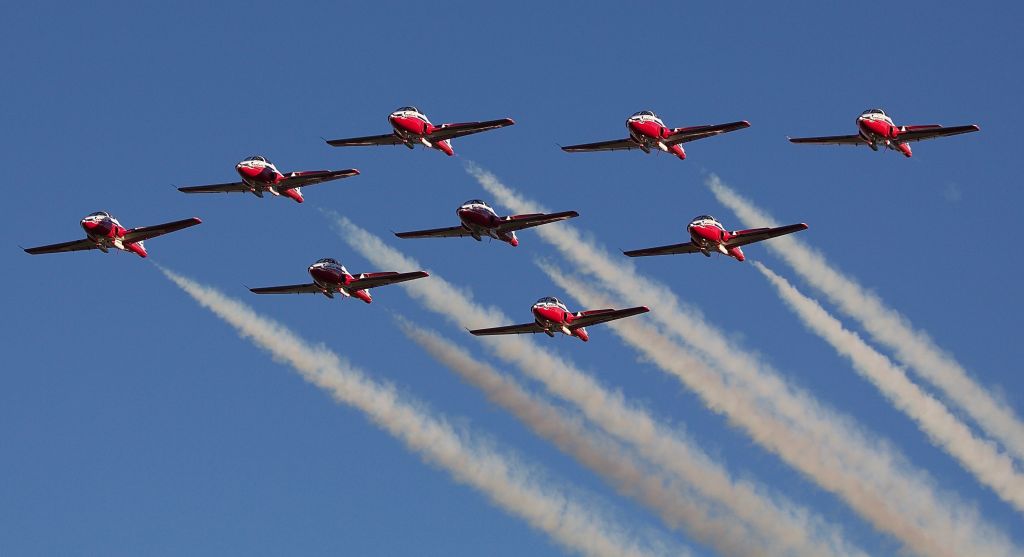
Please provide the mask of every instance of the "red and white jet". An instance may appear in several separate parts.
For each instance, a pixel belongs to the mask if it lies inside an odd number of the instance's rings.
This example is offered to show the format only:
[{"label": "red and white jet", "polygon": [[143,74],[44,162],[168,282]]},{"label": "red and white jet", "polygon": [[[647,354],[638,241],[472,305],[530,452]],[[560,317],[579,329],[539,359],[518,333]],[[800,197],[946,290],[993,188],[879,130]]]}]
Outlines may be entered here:
[{"label": "red and white jet", "polygon": [[876,152],[881,148],[898,151],[908,158],[912,156],[912,150],[908,143],[918,141],[979,131],[978,125],[969,125],[950,127],[935,125],[896,126],[891,118],[885,114],[883,110],[875,108],[864,111],[856,120],[858,134],[854,135],[797,138],[789,138],[789,142],[801,144],[860,145],[866,145]]},{"label": "red and white jet", "polygon": [[427,117],[414,106],[405,106],[397,109],[387,117],[393,128],[393,133],[384,135],[328,140],[328,144],[335,147],[352,146],[404,145],[412,150],[416,144],[439,150],[452,157],[454,152],[450,143],[451,139],[512,125],[516,122],[508,118],[481,122],[451,123],[434,126]]},{"label": "red and white jet", "polygon": [[691,240],[689,242],[642,249],[623,252],[630,257],[683,254],[700,252],[710,258],[712,250],[744,262],[745,258],[741,246],[800,231],[809,228],[806,224],[802,223],[773,228],[762,228],[729,232],[711,215],[701,215],[692,220],[687,227]]},{"label": "red and white jet", "polygon": [[577,217],[579,213],[570,211],[548,214],[537,213],[499,217],[494,210],[481,200],[474,199],[465,202],[455,211],[461,222],[461,226],[394,233],[398,238],[433,238],[470,236],[480,242],[484,236],[505,242],[514,247],[519,244],[515,231]]},{"label": "red and white jet", "polygon": [[142,241],[202,223],[200,219],[195,217],[156,225],[127,229],[120,224],[118,220],[106,212],[95,212],[83,218],[79,223],[88,235],[85,239],[24,249],[27,253],[35,255],[40,254],[98,249],[106,253],[112,248],[134,253],[145,259],[148,254]]},{"label": "red and white jet", "polygon": [[590,339],[585,327],[648,312],[649,308],[642,306],[619,310],[603,309],[571,313],[563,302],[553,297],[544,297],[537,301],[531,308],[535,321],[530,323],[492,328],[472,330],[468,332],[478,336],[537,333],[544,333],[551,337],[557,332],[576,337],[585,342]]},{"label": "red and white jet", "polygon": [[743,121],[712,125],[704,125],[680,128],[668,128],[653,111],[642,111],[634,114],[626,120],[626,126],[629,132],[628,138],[562,147],[565,152],[583,152],[640,149],[646,153],[657,150],[675,155],[681,160],[685,160],[686,156],[681,144],[749,127],[749,122]]},{"label": "red and white jet", "polygon": [[283,174],[265,157],[256,155],[247,158],[237,164],[235,168],[243,181],[239,182],[183,187],[177,188],[184,193],[251,193],[262,199],[264,192],[268,192],[275,196],[285,196],[299,203],[304,201],[300,188],[325,182],[359,175],[358,169],[302,171]]},{"label": "red and white jet", "polygon": [[356,297],[367,303],[371,303],[372,299],[368,289],[426,277],[428,273],[421,271],[405,273],[390,272],[372,273],[365,273],[354,276],[348,272],[346,268],[330,257],[316,261],[307,269],[313,279],[313,283],[257,288],[250,288],[251,292],[258,294],[322,294],[332,299],[336,293],[346,297]]}]

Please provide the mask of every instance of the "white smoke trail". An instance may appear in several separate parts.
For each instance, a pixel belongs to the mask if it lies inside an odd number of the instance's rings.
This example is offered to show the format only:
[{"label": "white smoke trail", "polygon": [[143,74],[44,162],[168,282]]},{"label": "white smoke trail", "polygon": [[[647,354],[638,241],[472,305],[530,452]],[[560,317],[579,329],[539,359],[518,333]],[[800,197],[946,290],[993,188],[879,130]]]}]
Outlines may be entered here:
[{"label": "white smoke trail", "polygon": [[751,532],[745,524],[719,505],[695,495],[677,481],[650,470],[618,444],[591,431],[577,419],[527,391],[514,380],[475,358],[459,346],[434,332],[414,325],[399,317],[399,324],[404,333],[437,360],[454,371],[465,380],[483,390],[490,400],[507,409],[539,435],[545,438],[612,483],[620,493],[635,498],[642,504],[656,511],[668,526],[685,528],[695,539],[712,547],[722,555],[746,556],[755,554],[780,556],[789,555],[822,556],[824,548],[797,548],[784,545],[789,541],[770,538]]},{"label": "white smoke trail", "polygon": [[[1020,553],[1005,536],[982,521],[976,512],[951,494],[938,494],[928,473],[911,467],[904,458],[884,441],[870,438],[849,418],[820,405],[810,394],[788,384],[779,373],[728,340],[725,335],[691,308],[683,308],[669,288],[639,275],[631,264],[613,257],[565,223],[537,228],[538,234],[573,262],[575,273],[585,272],[615,294],[621,304],[657,303],[650,317],[712,364],[729,388],[704,401],[713,411],[728,411],[729,420],[745,429],[753,439],[824,488],[836,494],[879,531],[890,533],[918,555],[945,555],[962,554],[1006,556]],[[521,197],[487,172],[471,164],[467,170],[502,204],[517,212],[544,212],[544,208]],[[698,394],[711,395],[699,381],[705,374],[695,373],[696,365],[681,369],[677,365],[667,369]],[[752,403],[738,404],[727,394],[742,395]],[[648,346],[638,338],[630,343],[646,353]],[[618,329],[638,327],[637,320],[626,320]]]},{"label": "white smoke trail", "polygon": [[886,357],[870,347],[855,333],[844,328],[841,323],[827,312],[815,301],[805,296],[786,280],[759,262],[753,262],[754,267],[763,274],[777,290],[779,295],[809,329],[827,342],[841,355],[849,359],[857,372],[869,380],[899,409],[913,419],[934,444],[947,452],[982,483],[992,488],[999,497],[1020,511],[1024,509],[1024,479],[1014,468],[1013,460],[992,443],[976,437],[968,427],[951,413],[942,403],[923,391]]},{"label": "white smoke trail", "polygon": [[527,466],[490,448],[467,433],[460,434],[444,421],[435,417],[421,405],[405,399],[390,386],[376,383],[359,370],[322,346],[311,346],[282,325],[257,313],[244,304],[219,292],[161,267],[162,272],[200,304],[234,327],[240,335],[271,353],[276,360],[290,365],[306,380],[329,393],[338,401],[359,409],[380,427],[399,439],[411,450],[448,471],[458,481],[473,487],[488,496],[493,503],[510,513],[518,516],[565,547],[585,555],[612,557],[622,555],[634,556],[667,554],[663,550],[643,546],[583,504],[549,484],[540,482]]},{"label": "white smoke trail", "polygon": [[[951,401],[966,412],[988,435],[998,440],[1018,459],[1024,459],[1024,424],[1009,405],[978,384],[954,358],[936,345],[925,332],[915,329],[906,317],[885,305],[883,301],[855,281],[832,266],[822,254],[793,237],[781,237],[766,243],[768,248],[793,268],[807,283],[820,292],[843,313],[857,321],[875,342],[892,350],[897,358],[939,389]],[[727,186],[714,174],[705,182],[719,201],[733,211],[745,226],[775,226],[775,219]]]},{"label": "white smoke trail", "polygon": [[[620,393],[610,391],[557,354],[542,348],[523,335],[503,338],[485,337],[479,339],[500,358],[515,365],[526,374],[543,383],[550,392],[576,405],[587,418],[614,437],[634,446],[643,457],[683,481],[702,496],[727,508],[764,536],[794,547],[806,547],[798,554],[839,555],[857,555],[860,551],[850,547],[834,529],[814,518],[804,509],[780,497],[774,498],[754,483],[732,479],[723,466],[715,462],[695,444],[688,441],[679,433],[663,426],[644,410],[626,402]],[[475,304],[470,295],[432,271],[430,280],[403,282],[405,289],[426,307],[462,327],[475,328],[510,321],[502,312]],[[354,249],[377,266],[387,268],[422,268],[418,263],[343,217],[327,212],[334,219],[342,238]]]}]

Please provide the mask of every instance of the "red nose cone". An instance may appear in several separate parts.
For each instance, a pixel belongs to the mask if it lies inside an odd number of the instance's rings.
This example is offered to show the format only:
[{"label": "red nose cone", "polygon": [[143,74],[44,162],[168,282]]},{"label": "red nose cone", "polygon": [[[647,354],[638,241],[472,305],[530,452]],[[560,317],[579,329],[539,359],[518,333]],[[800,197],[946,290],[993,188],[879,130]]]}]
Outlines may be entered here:
[{"label": "red nose cone", "polygon": [[717,242],[721,241],[721,230],[714,227],[698,226],[691,226],[690,229],[691,236],[713,242]]},{"label": "red nose cone", "polygon": [[537,318],[557,323],[562,323],[564,320],[564,316],[561,309],[552,307],[534,307],[533,312]]},{"label": "red nose cone", "polygon": [[243,179],[247,178],[251,179],[255,178],[261,174],[263,169],[247,166],[239,166],[235,168],[239,174],[243,177]]},{"label": "red nose cone", "polygon": [[864,119],[859,121],[861,128],[867,132],[885,137],[890,136],[890,125],[881,121]]},{"label": "red nose cone", "polygon": [[95,221],[86,221],[82,220],[80,224],[88,233],[94,230],[99,226],[99,222]]}]

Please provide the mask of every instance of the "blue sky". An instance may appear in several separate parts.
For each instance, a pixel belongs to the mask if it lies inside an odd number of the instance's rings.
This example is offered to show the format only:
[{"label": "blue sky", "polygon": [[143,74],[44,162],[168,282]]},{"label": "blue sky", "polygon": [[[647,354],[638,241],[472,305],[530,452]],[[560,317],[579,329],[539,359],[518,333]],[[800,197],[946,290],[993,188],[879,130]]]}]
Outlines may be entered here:
[{"label": "blue sky", "polygon": [[[576,224],[612,249],[681,242],[686,221],[705,212],[739,228],[738,219],[717,203],[702,182],[712,172],[783,221],[810,223],[802,238],[910,318],[962,362],[981,383],[998,389],[1022,414],[1020,249],[1013,231],[1022,216],[1015,164],[1022,118],[1020,7],[1006,3],[818,4],[521,4],[507,10],[467,3],[397,6],[324,3],[299,7],[256,3],[207,5],[10,6],[6,11],[0,136],[7,186],[3,288],[7,313],[0,391],[0,550],[6,554],[300,554],[555,555],[565,551],[410,452],[354,411],[337,405],[187,298],[148,262],[127,254],[79,253],[30,258],[17,247],[77,239],[82,215],[106,209],[130,227],[199,215],[203,225],[147,243],[152,260],[237,297],[461,423],[469,424],[545,468],[554,480],[595,492],[630,525],[660,527],[655,517],[532,434],[410,343],[393,325],[394,312],[440,331],[487,359],[474,338],[421,308],[398,287],[377,290],[373,305],[314,297],[255,298],[241,287],[305,281],[307,264],[334,256],[356,273],[376,270],[350,250],[316,208],[334,209],[374,233],[452,225],[459,202],[485,195],[462,165],[471,160],[552,209],[580,211]],[[956,465],[793,316],[754,268],[728,259],[678,256],[636,262],[641,271],[670,285],[717,325],[822,400],[901,448],[907,457],[1022,545],[1020,517]],[[594,327],[587,345],[568,338],[540,339],[692,436],[734,471],[773,486],[847,529],[848,538],[870,552],[892,552],[896,544],[703,407],[697,398],[635,354],[609,331]],[[391,242],[423,264],[524,321],[535,298],[561,294],[533,264],[535,257],[559,257],[533,233],[525,232],[519,246],[452,240]],[[389,111],[413,103],[437,122],[513,117],[516,126],[453,142],[458,157],[401,148],[329,149],[319,138],[387,133]],[[751,129],[687,145],[687,161],[638,152],[566,155],[555,145],[623,137],[625,116],[642,109],[654,109],[671,127],[749,119]],[[241,196],[184,196],[171,187],[233,180],[236,161],[259,152],[285,170],[360,168],[362,176],[305,190],[306,204]],[[857,149],[789,145],[784,136],[852,133],[857,113],[880,105],[901,124],[980,124],[979,134],[914,144],[914,159]],[[753,245],[746,253],[802,284],[767,248]]]}]

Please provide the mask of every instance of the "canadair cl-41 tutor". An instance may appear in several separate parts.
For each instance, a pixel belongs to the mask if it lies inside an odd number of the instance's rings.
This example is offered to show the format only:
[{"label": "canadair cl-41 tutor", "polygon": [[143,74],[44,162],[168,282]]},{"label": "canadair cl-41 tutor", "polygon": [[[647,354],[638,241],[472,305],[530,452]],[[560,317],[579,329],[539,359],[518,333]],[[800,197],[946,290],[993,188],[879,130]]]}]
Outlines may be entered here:
[{"label": "canadair cl-41 tutor", "polygon": [[565,152],[583,152],[639,149],[645,152],[660,151],[673,154],[681,160],[685,160],[686,156],[681,144],[749,127],[749,122],[743,121],[712,125],[706,125],[678,128],[668,128],[653,111],[642,111],[634,114],[625,121],[629,137],[621,139],[561,147]]},{"label": "canadair cl-41 tutor", "polygon": [[449,156],[453,156],[454,152],[450,143],[452,139],[468,135],[512,125],[514,121],[508,118],[479,122],[453,123],[442,124],[438,126],[433,125],[427,117],[415,107],[408,106],[397,109],[387,117],[393,129],[391,134],[351,138],[328,140],[328,144],[335,147],[352,146],[404,145],[412,150],[416,144],[442,151]]},{"label": "canadair cl-41 tutor", "polygon": [[403,273],[392,272],[366,273],[353,276],[346,268],[335,260],[330,258],[323,258],[309,266],[308,271],[313,279],[312,283],[256,288],[250,288],[251,292],[258,294],[321,294],[333,299],[335,294],[340,294],[345,297],[356,297],[367,303],[371,303],[372,299],[368,289],[427,277],[428,273],[422,271]]},{"label": "canadair cl-41 tutor", "polygon": [[261,198],[267,192],[275,196],[285,196],[299,203],[304,201],[300,188],[334,180],[351,177],[359,174],[358,169],[302,171],[284,174],[279,171],[274,164],[262,156],[255,155],[247,158],[237,164],[235,168],[243,181],[237,182],[184,187],[177,188],[184,193],[251,193]]},{"label": "canadair cl-41 tutor", "polygon": [[551,337],[557,332],[576,337],[585,342],[590,339],[585,327],[648,312],[649,308],[642,306],[619,310],[611,309],[604,309],[575,312],[570,312],[564,303],[553,297],[544,297],[537,301],[531,308],[535,320],[531,323],[483,329],[469,330],[474,335],[481,336],[515,334],[544,333]]},{"label": "canadair cl-41 tutor", "polygon": [[891,118],[885,114],[883,110],[875,108],[864,111],[856,120],[858,134],[852,135],[794,138],[789,138],[789,142],[801,144],[852,145],[866,145],[876,152],[881,148],[898,151],[908,158],[913,155],[909,143],[924,140],[979,131],[978,125],[969,125],[949,127],[933,124],[928,125],[896,126]]},{"label": "canadair cl-41 tutor", "polygon": [[808,228],[807,224],[801,223],[774,228],[763,228],[735,231],[728,231],[711,215],[701,215],[692,220],[687,227],[691,241],[684,243],[627,251],[623,253],[630,257],[682,254],[701,252],[708,257],[714,252],[733,257],[740,261],[746,260],[741,246],[800,231]]},{"label": "canadair cl-41 tutor", "polygon": [[398,238],[430,238],[470,236],[480,242],[484,236],[505,242],[514,247],[519,244],[515,231],[577,217],[579,213],[570,211],[548,214],[535,213],[500,217],[483,200],[473,199],[462,204],[456,212],[461,222],[460,226],[394,233]]},{"label": "canadair cl-41 tutor", "polygon": [[33,255],[51,253],[97,249],[106,253],[112,248],[134,253],[144,258],[148,255],[143,241],[155,237],[202,223],[200,219],[195,217],[156,225],[127,229],[120,224],[118,220],[106,212],[95,212],[83,218],[80,223],[87,236],[85,239],[24,249],[28,253]]}]

